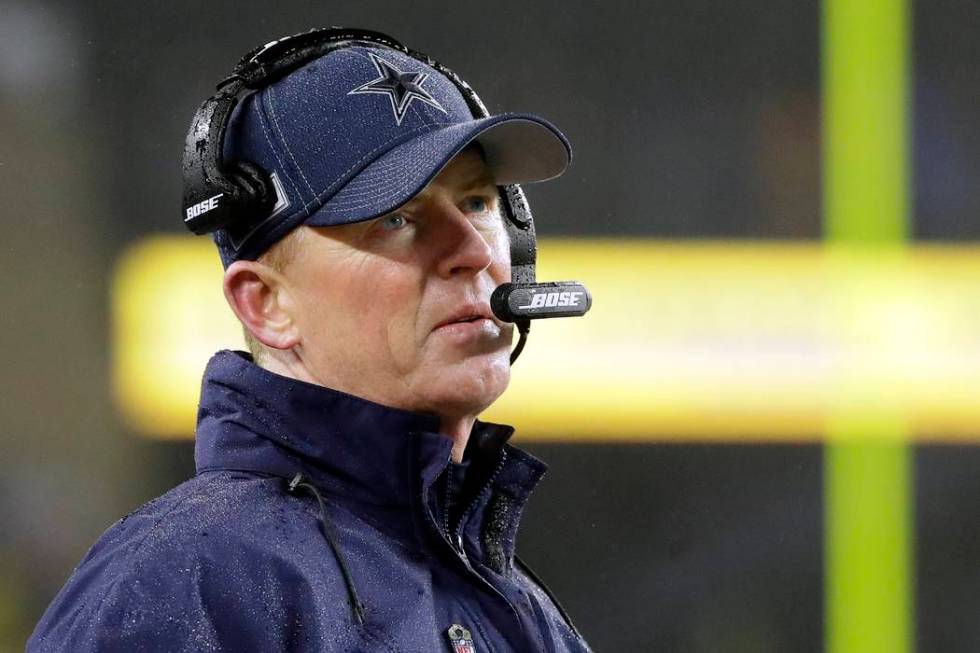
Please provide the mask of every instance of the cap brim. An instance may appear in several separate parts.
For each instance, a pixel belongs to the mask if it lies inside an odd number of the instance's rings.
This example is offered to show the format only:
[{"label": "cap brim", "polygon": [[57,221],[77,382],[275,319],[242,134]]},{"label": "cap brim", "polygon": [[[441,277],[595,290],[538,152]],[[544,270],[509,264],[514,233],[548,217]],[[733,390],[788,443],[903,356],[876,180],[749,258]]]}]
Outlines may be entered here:
[{"label": "cap brim", "polygon": [[542,118],[528,114],[502,114],[495,116],[447,126],[395,146],[367,165],[331,197],[304,224],[316,226],[331,226],[362,221],[388,213],[414,197],[461,151],[474,140],[482,146],[488,167],[499,185],[544,181],[559,176],[571,161],[571,146],[558,129]]}]

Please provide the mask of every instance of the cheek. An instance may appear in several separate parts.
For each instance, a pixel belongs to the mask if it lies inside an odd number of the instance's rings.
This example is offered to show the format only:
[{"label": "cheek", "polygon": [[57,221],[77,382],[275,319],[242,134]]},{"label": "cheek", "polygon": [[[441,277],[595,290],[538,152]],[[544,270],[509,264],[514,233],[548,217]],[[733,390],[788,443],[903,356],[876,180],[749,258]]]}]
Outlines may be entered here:
[{"label": "cheek", "polygon": [[332,282],[320,284],[310,290],[306,299],[308,308],[304,330],[312,335],[318,347],[332,358],[374,367],[387,365],[393,357],[396,365],[416,343],[415,322],[417,314],[419,291],[418,275],[409,272],[404,265],[384,260],[374,264],[367,263],[349,268],[334,276]]},{"label": "cheek", "polygon": [[493,254],[493,263],[491,267],[491,275],[496,282],[503,283],[510,281],[511,277],[510,252],[510,243],[506,232],[502,229],[496,238],[490,239],[490,243]]},{"label": "cheek", "polygon": [[345,301],[344,295],[337,286],[328,284],[322,285],[307,286],[300,300],[303,306],[300,327],[304,337],[322,354],[330,352],[335,349],[331,342],[347,340],[352,330],[349,321],[349,312],[337,310]]},{"label": "cheek", "polygon": [[359,273],[362,266],[346,257],[343,261],[346,265],[319,265],[306,271],[304,281],[298,289],[299,325],[303,335],[320,355],[326,355],[332,358],[343,357],[344,350],[350,348],[346,345],[358,337],[359,333],[357,326],[365,309],[370,306],[369,288],[361,280],[363,275]]},{"label": "cheek", "polygon": [[374,283],[375,295],[368,310],[372,312],[371,328],[377,334],[375,338],[379,345],[383,339],[388,354],[395,358],[396,364],[409,364],[417,354],[420,335],[418,331],[421,300],[424,287],[420,274],[413,269],[386,270],[377,275]]}]

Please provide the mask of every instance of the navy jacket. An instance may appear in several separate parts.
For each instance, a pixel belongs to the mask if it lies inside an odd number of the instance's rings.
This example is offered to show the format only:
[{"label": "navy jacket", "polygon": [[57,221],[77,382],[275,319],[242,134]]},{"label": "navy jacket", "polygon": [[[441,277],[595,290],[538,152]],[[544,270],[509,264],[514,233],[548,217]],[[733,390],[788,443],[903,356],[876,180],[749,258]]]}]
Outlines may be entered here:
[{"label": "navy jacket", "polygon": [[271,373],[254,364],[245,352],[221,351],[214,356],[206,368],[198,417],[195,477],[118,521],[99,539],[49,607],[28,642],[28,651],[160,651],[487,652],[586,651],[590,650],[548,592],[515,557],[515,538],[522,507],[546,468],[541,461],[506,443],[512,428],[477,421],[461,465],[450,463],[451,439],[438,434],[438,418],[388,408],[352,396]]}]

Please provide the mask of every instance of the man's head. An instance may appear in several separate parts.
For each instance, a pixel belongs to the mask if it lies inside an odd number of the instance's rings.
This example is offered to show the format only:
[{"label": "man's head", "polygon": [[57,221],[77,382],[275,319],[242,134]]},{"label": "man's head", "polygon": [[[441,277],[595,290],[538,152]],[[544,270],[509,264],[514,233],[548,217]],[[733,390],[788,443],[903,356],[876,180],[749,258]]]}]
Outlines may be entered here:
[{"label": "man's head", "polygon": [[494,288],[510,279],[509,248],[496,185],[477,148],[470,147],[453,159],[425,189],[397,210],[372,220],[334,227],[300,227],[286,242],[291,251],[276,253],[280,270],[261,261],[232,262],[225,274],[225,294],[242,323],[267,352],[265,365],[274,370],[286,370],[294,376],[391,406],[446,415],[477,414],[503,393],[509,379],[509,351],[513,326],[493,318],[487,299]]},{"label": "man's head", "polygon": [[[400,408],[448,414],[476,414],[506,388],[511,325],[495,319],[488,306],[493,288],[510,280],[509,206],[501,206],[501,186],[551,178],[563,172],[571,156],[567,141],[549,122],[529,114],[486,115],[478,100],[447,71],[420,55],[370,40],[345,41],[255,85],[230,116],[226,134],[214,122],[233,106],[219,99],[242,93],[234,81],[198,112],[185,151],[185,182],[191,190],[187,221],[206,212],[230,216],[217,190],[230,188],[213,182],[216,168],[238,187],[255,187],[249,176],[230,171],[256,167],[274,189],[275,206],[247,220],[220,222],[214,236],[226,270],[224,286],[227,299],[244,326],[257,361],[272,370]],[[272,44],[289,58],[302,49],[298,42]],[[276,68],[260,54],[251,58],[264,71]],[[222,158],[209,165],[208,148],[218,147]]]}]

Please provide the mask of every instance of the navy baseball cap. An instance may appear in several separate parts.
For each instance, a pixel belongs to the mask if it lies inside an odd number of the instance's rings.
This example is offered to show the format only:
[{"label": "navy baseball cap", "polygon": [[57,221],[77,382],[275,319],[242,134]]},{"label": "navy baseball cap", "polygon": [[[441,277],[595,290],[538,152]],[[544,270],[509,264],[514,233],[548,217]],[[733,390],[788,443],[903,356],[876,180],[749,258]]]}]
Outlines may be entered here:
[{"label": "navy baseball cap", "polygon": [[254,260],[297,225],[334,226],[368,220],[390,212],[414,197],[469,143],[478,142],[497,185],[542,181],[561,175],[571,160],[571,148],[565,136],[547,120],[531,114],[507,113],[476,119],[456,84],[433,67],[402,52],[366,43],[353,43],[314,60],[272,84],[246,97],[232,115],[225,141],[224,160],[249,160],[270,174],[276,193],[275,207],[267,218],[244,229],[218,229],[213,235],[225,268],[234,260]]}]

